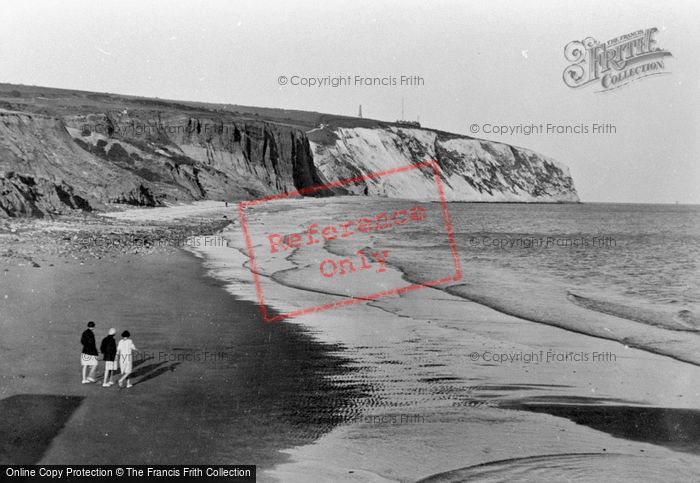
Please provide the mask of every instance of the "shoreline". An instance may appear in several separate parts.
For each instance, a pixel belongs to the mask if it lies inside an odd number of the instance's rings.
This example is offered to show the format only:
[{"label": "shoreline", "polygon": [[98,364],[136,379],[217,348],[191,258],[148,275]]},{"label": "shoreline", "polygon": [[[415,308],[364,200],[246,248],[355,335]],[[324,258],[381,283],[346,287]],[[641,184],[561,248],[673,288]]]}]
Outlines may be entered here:
[{"label": "shoreline", "polygon": [[[74,356],[51,352],[43,369],[68,368],[45,388],[46,376],[13,374],[1,389],[7,405],[7,387],[29,387],[33,390],[13,393],[43,397],[10,402],[9,415],[21,407],[43,407],[29,414],[44,414],[61,405],[53,396],[75,398],[62,401],[69,412],[64,429],[47,428],[35,420],[33,428],[46,428],[48,450],[40,462],[62,463],[78,456],[88,461],[124,463],[124,454],[109,454],[109,448],[129,448],[133,438],[146,452],[132,455],[145,461],[225,462],[235,454],[249,454],[252,461],[233,460],[234,464],[258,463],[260,480],[304,481],[321,476],[337,480],[409,481],[454,472],[470,475],[491,466],[507,474],[523,465],[563,464],[561,471],[593,471],[602,454],[611,456],[608,470],[619,476],[635,471],[670,471],[677,477],[700,476],[700,456],[693,440],[678,443],[679,432],[662,433],[662,423],[667,415],[697,433],[699,395],[665,377],[672,372],[680,382],[694,380],[700,373],[694,366],[604,340],[515,317],[440,290],[425,290],[283,322],[264,324],[251,289],[247,256],[236,244],[238,225],[227,223],[225,228],[198,236],[222,236],[230,245],[166,250],[45,265],[35,269],[30,263],[10,270],[37,275],[43,271],[61,271],[71,286],[54,285],[83,303],[94,303],[94,293],[106,289],[100,310],[125,316],[123,311],[143,309],[145,316],[129,314],[137,348],[157,353],[159,343],[168,353],[191,354],[207,350],[229,353],[227,361],[167,363],[154,367],[147,361],[135,368],[145,382],[119,394],[120,406],[101,396],[102,388],[80,387],[79,391],[97,390],[99,396],[58,392],[75,383],[79,369]],[[513,352],[546,349],[617,352],[616,363],[603,365],[509,364],[467,360],[467,352],[476,348]],[[336,300],[337,296],[288,285],[300,275],[289,271],[285,280],[264,276],[268,311],[283,310],[286,304]],[[187,219],[186,206],[159,211],[133,210],[114,217],[126,226],[147,226],[151,217],[173,221]],[[72,347],[84,321],[73,323],[68,333],[57,324],[63,346]],[[20,356],[6,367],[31,367],[33,361],[14,348],[2,351],[0,357]],[[140,438],[144,422],[161,425],[152,439]],[[41,308],[61,313],[65,297],[52,294],[62,302],[51,304],[42,299]],[[53,343],[40,335],[27,346],[43,351]],[[96,415],[109,418],[97,424],[105,436],[87,435]],[[168,305],[156,304],[147,287],[157,285]],[[141,280],[133,287],[134,265],[157,283]],[[657,423],[634,430],[636,414]],[[313,201],[292,206],[299,213],[324,203]],[[137,422],[120,410],[134,400]],[[252,342],[241,350],[233,341],[236,334]],[[406,274],[388,265],[391,279],[402,280]],[[168,447],[180,439],[191,446],[188,451]],[[608,427],[605,420],[624,415],[622,423]],[[223,206],[212,207],[211,219],[220,219]],[[14,324],[20,336],[31,338],[33,334]],[[293,214],[274,211],[293,225]],[[430,307],[440,307],[441,319],[435,319]],[[296,263],[305,263],[303,251],[294,256]],[[181,427],[203,421],[203,429]],[[644,384],[634,382],[638,374],[646,374]],[[46,294],[24,294],[31,309],[31,298]],[[158,321],[154,326],[143,325],[143,318]],[[246,381],[231,388],[221,382]],[[408,422],[385,422],[406,417]],[[99,331],[107,328],[96,318]],[[143,388],[150,394],[135,396]]]},{"label": "shoreline", "polygon": [[[616,453],[609,466],[617,477],[631,476],[637,468],[664,468],[680,477],[700,475],[700,460],[693,439],[686,442],[684,429],[663,433],[655,422],[669,416],[695,434],[698,422],[698,395],[664,376],[672,372],[680,382],[700,376],[698,367],[628,346],[620,342],[516,317],[441,290],[426,289],[318,314],[307,314],[297,322],[312,329],[324,342],[344,341],[350,355],[363,370],[359,376],[372,382],[374,404],[362,405],[363,415],[380,417],[419,416],[420,424],[381,424],[349,421],[312,444],[290,449],[294,461],[280,465],[264,475],[284,481],[300,481],[320,475],[330,479],[346,480],[409,481],[470,465],[488,465],[502,460],[517,463],[518,458],[548,464],[571,454],[595,455],[568,462],[563,471],[593,470],[599,457]],[[317,290],[308,271],[309,262],[324,257],[301,248],[284,261],[257,264],[267,305],[282,311],[332,302],[339,297],[358,296],[351,287],[341,282],[333,292]],[[199,249],[208,268],[223,280],[236,281],[238,286],[230,291],[256,301],[239,226],[225,229],[224,238],[237,250]],[[507,352],[547,351],[615,354],[612,362],[602,364],[568,363],[557,364],[499,363],[469,360],[468,353],[476,348]],[[302,206],[295,203],[265,213],[265,225],[291,234],[303,220],[317,209],[330,218],[334,209],[321,203],[308,202]],[[388,264],[384,282],[392,286],[398,280],[407,280],[403,272]],[[625,416],[617,425],[605,424],[614,415]],[[388,444],[399,439],[406,442],[399,449]],[[637,384],[638,374],[646,374],[644,384]],[[423,466],[412,459],[420,453]],[[331,247],[324,247],[329,253],[340,254]],[[650,425],[638,422],[640,414]],[[372,447],[372,456],[363,450]],[[429,308],[440,307],[439,314]]]}]

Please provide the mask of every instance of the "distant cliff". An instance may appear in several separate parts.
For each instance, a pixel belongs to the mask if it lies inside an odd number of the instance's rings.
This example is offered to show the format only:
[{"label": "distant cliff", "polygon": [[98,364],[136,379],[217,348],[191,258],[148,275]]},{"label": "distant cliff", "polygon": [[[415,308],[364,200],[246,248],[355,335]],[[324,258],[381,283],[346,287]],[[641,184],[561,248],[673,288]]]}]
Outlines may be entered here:
[{"label": "distant cliff", "polygon": [[[579,201],[566,166],[522,148],[424,129],[398,127],[386,123],[307,112],[188,103],[56,89],[0,84],[0,216],[43,216],[77,210],[102,210],[113,204],[156,206],[171,202],[206,199],[229,200],[252,199],[429,159],[438,161],[448,200],[466,201]],[[424,173],[414,172],[335,191],[348,194],[435,199],[433,180]]]},{"label": "distant cliff", "polygon": [[[579,201],[572,179],[566,166],[529,150],[500,143],[469,138],[427,129],[388,126],[368,128],[324,128],[309,132],[314,153],[314,163],[326,181],[331,181],[389,169],[427,160],[435,160],[439,166],[446,199],[450,201],[529,202],[575,202]],[[355,194],[363,194],[437,201],[438,197],[431,170],[420,171],[416,170],[354,185],[349,189]]]}]

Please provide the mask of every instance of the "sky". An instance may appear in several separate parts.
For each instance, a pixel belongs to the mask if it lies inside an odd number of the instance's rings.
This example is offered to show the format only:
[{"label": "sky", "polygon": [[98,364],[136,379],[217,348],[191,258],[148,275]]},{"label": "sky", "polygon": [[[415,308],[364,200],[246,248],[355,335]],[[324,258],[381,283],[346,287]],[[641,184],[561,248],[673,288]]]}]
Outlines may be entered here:
[{"label": "sky", "polygon": [[[3,7],[3,27],[0,31],[0,81],[25,84],[176,99],[307,110],[356,116],[361,104],[364,117],[392,121],[400,118],[403,98],[406,119],[419,119],[423,126],[468,135],[475,123],[480,131],[475,136],[525,147],[568,164],[582,202],[700,203],[700,2],[690,1],[455,1],[451,0],[345,1],[139,1],[110,2],[62,1],[7,2]],[[571,89],[561,79],[568,62],[564,56],[565,44],[588,37],[601,41],[655,26],[657,46],[672,52],[664,61],[666,74],[649,77],[605,93],[593,86]],[[291,84],[293,79],[351,75],[364,77],[421,76],[423,85],[311,87]],[[591,126],[595,123],[614,125],[615,131],[607,134],[485,133],[491,125]],[[287,76],[287,85],[280,85],[280,76]]]}]

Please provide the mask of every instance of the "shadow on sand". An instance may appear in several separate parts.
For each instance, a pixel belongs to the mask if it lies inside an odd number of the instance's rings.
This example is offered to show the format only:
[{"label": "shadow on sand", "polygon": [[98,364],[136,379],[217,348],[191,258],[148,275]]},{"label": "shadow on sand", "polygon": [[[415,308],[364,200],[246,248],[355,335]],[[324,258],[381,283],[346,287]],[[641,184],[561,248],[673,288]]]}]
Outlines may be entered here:
[{"label": "shadow on sand", "polygon": [[146,360],[140,360],[134,362],[134,369],[129,378],[132,380],[134,385],[141,384],[160,376],[168,372],[173,372],[180,363],[180,362],[169,363],[166,361],[159,362],[157,363],[145,364]]},{"label": "shadow on sand", "polygon": [[180,362],[170,363],[170,364],[164,361],[162,362],[142,366],[135,370],[131,375],[132,379],[141,378],[133,383],[135,384],[141,384],[168,372],[173,372]]},{"label": "shadow on sand", "polygon": [[36,464],[41,458],[54,438],[61,430],[73,413],[80,405],[84,398],[76,396],[44,395],[14,395],[0,401],[0,413],[2,417],[0,421],[0,464]]}]

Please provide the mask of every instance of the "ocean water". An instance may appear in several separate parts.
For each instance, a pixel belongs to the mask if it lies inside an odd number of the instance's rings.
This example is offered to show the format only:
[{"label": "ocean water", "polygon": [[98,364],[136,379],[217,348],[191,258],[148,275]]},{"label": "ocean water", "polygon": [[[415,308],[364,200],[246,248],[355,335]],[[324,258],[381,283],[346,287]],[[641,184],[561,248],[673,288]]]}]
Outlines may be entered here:
[{"label": "ocean water", "polygon": [[[700,288],[700,207],[683,205],[581,204],[484,204],[450,203],[447,210],[462,273],[462,281],[442,288],[450,293],[525,319],[619,341],[695,363],[700,362],[698,347]],[[445,218],[438,203],[422,204],[427,213],[426,220],[372,233],[370,248],[388,250],[390,263],[401,270],[411,282],[422,283],[455,274],[455,265],[447,234]],[[392,212],[414,205],[409,201],[387,200],[372,203],[372,213]],[[351,212],[367,213],[367,208],[349,203],[334,206],[329,212],[330,218],[339,218]],[[361,244],[339,240],[328,243],[328,248],[337,254],[351,255]]]},{"label": "ocean water", "polygon": [[[407,200],[369,199],[347,197],[330,200],[288,201],[267,203],[248,210],[248,221],[258,270],[276,282],[313,292],[358,297],[397,287],[394,282],[386,283],[372,270],[350,276],[325,278],[319,271],[319,263],[330,254],[357,261],[357,250],[369,254],[386,252],[386,265],[400,271],[406,281],[419,284],[455,275],[459,263],[462,279],[436,288],[517,317],[617,341],[693,363],[700,363],[699,311],[700,207],[679,205],[589,204],[526,204],[448,203],[448,224],[440,203],[418,203]],[[339,226],[342,222],[386,214],[390,217],[398,210],[409,210],[415,206],[423,207],[424,219],[362,233],[352,226],[353,235],[271,255],[268,235],[273,232],[302,234],[311,224]],[[235,243],[246,253],[239,228]],[[456,255],[452,252],[447,226],[452,230]],[[440,307],[435,307],[435,319],[440,319]]]},{"label": "ocean water", "polygon": [[536,205],[452,204],[449,208],[460,252],[465,259],[478,266],[520,273],[524,277],[547,278],[552,277],[567,283],[613,293],[662,305],[697,304],[700,300],[700,281],[698,270],[700,255],[700,206],[607,204],[551,205]]},{"label": "ocean water", "polygon": [[[700,300],[700,206],[677,205],[584,204],[452,204],[448,206],[458,252],[463,264],[465,282],[473,282],[476,274],[488,277],[494,293],[500,292],[504,301],[508,298],[506,281],[532,287],[533,304],[538,302],[535,286],[564,286],[574,293],[591,295],[588,307],[614,313],[621,316],[654,320],[654,314],[671,314],[671,319],[677,318],[679,329],[685,323],[694,331]],[[413,225],[417,230],[406,232],[397,231],[387,232],[382,242],[397,253],[398,263],[418,281],[439,273],[450,260],[445,254],[444,222],[437,205],[427,206],[430,214],[425,223]],[[674,325],[671,321],[658,320],[660,324]]]}]

